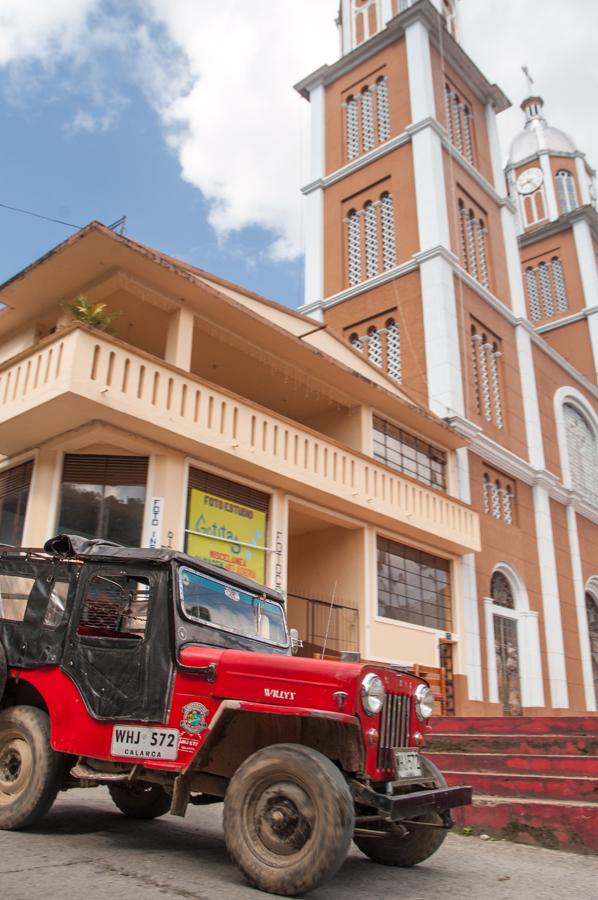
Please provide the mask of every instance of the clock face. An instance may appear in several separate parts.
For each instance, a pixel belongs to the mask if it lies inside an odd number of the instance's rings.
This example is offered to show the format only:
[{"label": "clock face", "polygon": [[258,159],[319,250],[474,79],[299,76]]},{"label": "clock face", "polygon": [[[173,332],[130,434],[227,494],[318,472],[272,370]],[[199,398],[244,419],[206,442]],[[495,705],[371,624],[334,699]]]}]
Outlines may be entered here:
[{"label": "clock face", "polygon": [[539,188],[543,181],[543,174],[540,168],[535,167],[526,170],[519,175],[516,182],[517,190],[522,194],[530,194]]}]

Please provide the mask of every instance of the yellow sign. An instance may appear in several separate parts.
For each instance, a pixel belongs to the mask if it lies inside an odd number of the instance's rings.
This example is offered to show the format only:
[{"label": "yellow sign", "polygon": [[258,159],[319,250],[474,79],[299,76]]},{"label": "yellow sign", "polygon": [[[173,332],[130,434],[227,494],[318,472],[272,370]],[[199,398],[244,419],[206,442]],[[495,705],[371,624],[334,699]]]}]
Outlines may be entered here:
[{"label": "yellow sign", "polygon": [[188,509],[187,526],[187,552],[211,564],[263,583],[265,579],[265,552],[266,516],[265,512],[192,488]]}]

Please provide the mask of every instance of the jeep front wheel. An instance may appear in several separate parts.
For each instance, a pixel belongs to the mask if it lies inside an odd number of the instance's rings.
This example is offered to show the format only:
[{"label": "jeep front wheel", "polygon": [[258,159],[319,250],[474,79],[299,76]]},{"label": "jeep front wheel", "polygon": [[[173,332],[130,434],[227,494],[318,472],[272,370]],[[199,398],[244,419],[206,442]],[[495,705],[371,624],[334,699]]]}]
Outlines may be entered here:
[{"label": "jeep front wheel", "polygon": [[[383,837],[374,837],[355,835],[354,840],[358,848],[374,862],[385,865],[400,867],[411,867],[424,861],[439,849],[446,837],[447,831],[443,826],[443,821],[437,813],[431,813],[400,824],[405,827],[387,826],[386,833]],[[448,787],[446,781],[437,767],[426,758],[422,757],[423,766],[434,779],[434,788]]]},{"label": "jeep front wheel", "polygon": [[292,744],[279,744],[257,751],[242,764],[230,781],[224,801],[224,834],[229,853],[251,884],[265,891],[287,896],[295,896],[308,891],[336,873],[346,858],[354,830],[354,806],[348,786],[341,772],[329,759],[311,748]]},{"label": "jeep front wheel", "polygon": [[52,750],[50,743],[50,727],[48,715],[43,711],[29,706],[15,706],[0,711],[0,830],[17,830],[33,824],[47,813],[55,799],[64,777],[64,756]]},{"label": "jeep front wheel", "polygon": [[146,784],[136,784],[132,785],[110,784],[109,791],[111,798],[120,811],[125,815],[132,818],[147,819],[152,819],[163,815],[169,811],[171,804],[171,798],[160,785]]}]

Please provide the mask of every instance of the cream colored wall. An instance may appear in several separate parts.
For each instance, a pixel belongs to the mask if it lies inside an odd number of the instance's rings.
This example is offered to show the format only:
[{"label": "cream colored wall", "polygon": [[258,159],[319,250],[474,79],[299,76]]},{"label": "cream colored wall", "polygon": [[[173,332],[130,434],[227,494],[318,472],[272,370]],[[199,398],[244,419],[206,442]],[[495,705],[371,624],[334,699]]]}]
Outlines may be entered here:
[{"label": "cream colored wall", "polygon": [[309,427],[321,432],[355,450],[365,453],[371,453],[370,444],[371,440],[367,431],[366,422],[371,424],[371,417],[365,407],[356,407],[347,411],[340,411],[335,414],[325,414],[311,418],[304,423]]},{"label": "cream colored wall", "polygon": [[0,363],[14,356],[32,346],[35,342],[35,326],[32,325],[20,331],[0,343]]},{"label": "cream colored wall", "polygon": [[365,592],[364,573],[364,557],[362,529],[350,530],[338,527],[333,527],[291,537],[289,543],[288,592],[326,601],[331,601],[332,596],[338,604],[355,608],[361,608]]}]

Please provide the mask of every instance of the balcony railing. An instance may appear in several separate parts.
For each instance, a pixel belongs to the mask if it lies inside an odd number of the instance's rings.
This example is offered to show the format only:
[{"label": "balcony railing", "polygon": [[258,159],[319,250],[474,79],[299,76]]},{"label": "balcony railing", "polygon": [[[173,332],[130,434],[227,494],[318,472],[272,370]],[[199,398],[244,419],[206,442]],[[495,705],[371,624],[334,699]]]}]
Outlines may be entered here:
[{"label": "balcony railing", "polygon": [[332,505],[340,511],[389,529],[417,533],[420,538],[432,537],[455,553],[479,550],[479,526],[477,514],[463,503],[417,482],[322,435],[110,337],[74,325],[0,365],[0,423],[13,425],[0,431],[0,453],[12,455],[89,421],[99,420],[128,429],[194,455],[247,472],[285,489],[299,491],[301,496]]}]

